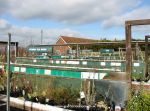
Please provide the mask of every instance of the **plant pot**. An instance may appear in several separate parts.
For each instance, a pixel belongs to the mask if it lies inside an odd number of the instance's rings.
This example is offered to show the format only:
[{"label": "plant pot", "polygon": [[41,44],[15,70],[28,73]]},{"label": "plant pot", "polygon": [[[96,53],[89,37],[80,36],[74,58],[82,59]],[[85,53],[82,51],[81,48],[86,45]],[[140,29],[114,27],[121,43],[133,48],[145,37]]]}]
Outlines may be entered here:
[{"label": "plant pot", "polygon": [[58,104],[53,100],[49,100],[48,105],[54,106]]},{"label": "plant pot", "polygon": [[45,104],[46,103],[45,99],[47,98],[40,96],[38,98],[40,103],[43,104]]}]

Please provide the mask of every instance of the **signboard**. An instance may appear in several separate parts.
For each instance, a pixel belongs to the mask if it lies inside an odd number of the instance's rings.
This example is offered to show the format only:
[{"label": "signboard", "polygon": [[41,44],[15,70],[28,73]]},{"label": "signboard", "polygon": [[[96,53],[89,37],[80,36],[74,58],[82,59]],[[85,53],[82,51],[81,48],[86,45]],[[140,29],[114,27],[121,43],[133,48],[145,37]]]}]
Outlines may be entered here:
[{"label": "signboard", "polygon": [[114,49],[100,49],[100,52],[103,53],[113,53],[114,51]]},{"label": "signboard", "polygon": [[39,52],[44,53],[51,52],[52,54],[53,48],[51,47],[41,47],[37,46],[39,47],[34,46],[30,47],[32,46],[28,47],[28,52],[37,52],[41,53]]}]

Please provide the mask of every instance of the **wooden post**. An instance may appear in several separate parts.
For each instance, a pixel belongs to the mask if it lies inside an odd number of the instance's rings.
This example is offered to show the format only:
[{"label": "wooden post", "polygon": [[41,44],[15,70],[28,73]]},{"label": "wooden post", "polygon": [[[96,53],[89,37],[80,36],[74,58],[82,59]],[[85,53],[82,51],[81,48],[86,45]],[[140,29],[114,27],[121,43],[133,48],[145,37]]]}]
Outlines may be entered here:
[{"label": "wooden post", "polygon": [[145,78],[149,77],[148,76],[148,61],[149,63],[148,56],[148,38],[150,38],[150,36],[145,36]]},{"label": "wooden post", "polygon": [[11,35],[9,32],[8,37],[9,35],[8,39],[7,52],[7,111],[10,111],[10,49],[11,39]]},{"label": "wooden post", "polygon": [[19,52],[18,47],[18,42],[16,42],[16,47],[15,45],[16,49],[16,57],[20,56],[19,55],[19,54],[18,50]]},{"label": "wooden post", "polygon": [[126,38],[126,77],[128,78],[126,78],[128,85],[128,100],[130,98],[131,94],[131,78],[132,64],[132,56],[131,41],[131,26],[127,21],[125,24]]},{"label": "wooden post", "polygon": [[80,57],[79,56],[79,45],[77,43],[76,48],[76,58]]}]

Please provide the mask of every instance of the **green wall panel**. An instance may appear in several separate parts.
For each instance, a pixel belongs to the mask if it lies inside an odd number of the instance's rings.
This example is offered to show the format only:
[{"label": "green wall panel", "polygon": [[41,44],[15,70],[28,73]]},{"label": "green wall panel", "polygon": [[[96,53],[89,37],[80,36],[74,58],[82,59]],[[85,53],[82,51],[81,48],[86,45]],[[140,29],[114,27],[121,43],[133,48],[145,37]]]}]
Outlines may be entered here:
[{"label": "green wall panel", "polygon": [[70,71],[60,70],[52,70],[51,73],[52,76],[59,76],[64,77],[77,78],[81,78],[81,72]]},{"label": "green wall panel", "polygon": [[36,74],[36,69],[34,68],[27,67],[26,69],[26,73],[29,74]]},{"label": "green wall panel", "polygon": [[14,72],[14,66],[10,66],[11,73],[12,72]]},{"label": "green wall panel", "polygon": [[45,72],[44,69],[36,69],[36,74],[44,75]]}]

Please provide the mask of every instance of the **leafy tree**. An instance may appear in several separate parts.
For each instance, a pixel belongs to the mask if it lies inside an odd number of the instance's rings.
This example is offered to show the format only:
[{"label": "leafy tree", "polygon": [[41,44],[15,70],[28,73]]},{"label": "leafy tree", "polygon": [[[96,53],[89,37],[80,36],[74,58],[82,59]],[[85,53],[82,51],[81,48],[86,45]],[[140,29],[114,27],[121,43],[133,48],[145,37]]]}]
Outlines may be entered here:
[{"label": "leafy tree", "polygon": [[143,89],[142,87],[142,89],[137,92],[137,93],[133,95],[130,101],[128,101],[127,107],[127,111],[150,111],[150,96],[149,92],[145,92]]}]

